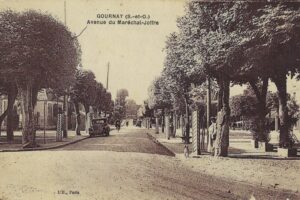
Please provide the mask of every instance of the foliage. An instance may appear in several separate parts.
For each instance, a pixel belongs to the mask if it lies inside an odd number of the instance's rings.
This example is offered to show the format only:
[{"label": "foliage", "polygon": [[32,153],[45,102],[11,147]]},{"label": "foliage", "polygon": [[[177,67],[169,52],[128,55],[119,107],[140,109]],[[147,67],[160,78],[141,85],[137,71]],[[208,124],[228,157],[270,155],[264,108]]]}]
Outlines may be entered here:
[{"label": "foliage", "polygon": [[[299,105],[294,96],[293,98],[289,93],[287,96],[287,100],[288,118],[288,124],[289,130],[292,130],[293,126],[295,126],[300,117],[300,114]],[[269,111],[270,110],[273,110],[278,111],[279,109],[279,98],[277,93],[269,93],[267,98]]]},{"label": "foliage", "polygon": [[251,123],[249,128],[252,134],[254,139],[260,141],[264,142],[268,142],[269,140],[269,131],[270,133],[269,127],[266,120],[266,114],[270,111],[262,112],[261,113],[261,108],[260,103],[254,93],[254,92],[251,87],[248,87],[244,92],[242,95],[237,95],[232,97],[230,102],[231,112],[232,116],[241,117],[242,117]]},{"label": "foliage", "polygon": [[[206,106],[207,100],[208,84],[209,83],[205,82],[200,85],[193,85],[189,93],[190,98],[192,103],[191,107],[195,108],[193,109],[198,109],[201,107]],[[218,96],[218,91],[219,89],[217,83],[214,81],[210,81],[211,96],[211,100],[217,100]]]},{"label": "foliage", "polygon": [[250,95],[240,94],[242,95],[238,95],[231,97],[230,104],[231,112],[232,116],[234,116],[239,117],[244,116],[247,118],[249,118],[257,115],[257,100],[255,96],[251,95]]},{"label": "foliage", "polygon": [[154,117],[154,109],[151,109],[149,106],[148,101],[144,101],[143,110],[143,117]]},{"label": "foliage", "polygon": [[89,106],[95,105],[95,102],[97,94],[96,87],[97,89],[97,82],[96,82],[94,73],[90,71],[81,69],[76,70],[75,79],[75,83],[71,91],[71,100],[74,102],[82,103],[84,105],[86,113],[90,112],[89,111]]},{"label": "foliage", "polygon": [[24,147],[30,147],[35,145],[35,135],[33,113],[35,101],[38,90],[44,87],[50,87],[54,88],[61,87],[68,88],[72,83],[74,79],[75,70],[80,60],[80,48],[76,39],[66,27],[51,16],[30,10],[22,13],[18,13],[10,11],[5,11],[0,13],[0,50],[1,54],[0,61],[0,73],[1,77],[5,77],[5,79],[16,83],[22,99],[23,139]]},{"label": "foliage", "polygon": [[23,13],[17,13],[10,11],[3,12],[0,16],[1,20],[0,28],[1,30],[1,45],[0,50],[2,55],[1,64],[1,74],[8,79],[14,79],[20,84],[30,82],[37,84],[41,87],[50,87],[54,88],[63,86],[67,87],[71,85],[74,79],[75,70],[80,60],[80,48],[77,40],[64,25],[49,15],[42,14],[31,10]]},{"label": "foliage", "polygon": [[148,100],[148,104],[150,108],[154,109],[171,108],[172,106],[171,95],[169,91],[167,89],[167,84],[164,77],[161,76],[155,79],[154,79],[152,83],[148,89],[148,96],[149,96]]},{"label": "foliage", "polygon": [[171,97],[173,108],[175,110],[177,110],[183,113],[186,112],[183,110],[189,109],[190,101],[189,95],[189,91],[192,85],[190,84],[201,83],[205,80],[200,78],[203,77],[198,74],[197,79],[195,73],[188,73],[188,69],[192,68],[196,64],[193,58],[193,54],[191,52],[183,39],[183,35],[175,33],[173,33],[167,38],[165,50],[166,52],[166,57],[162,74],[162,76],[166,84],[165,85],[166,89],[168,90]]},{"label": "foliage", "polygon": [[133,117],[135,118],[137,114],[137,112],[140,106],[136,104],[136,102],[132,99],[127,99],[126,102],[126,116],[131,118]]},{"label": "foliage", "polygon": [[111,93],[107,91],[104,94],[104,98],[101,102],[102,108],[103,111],[108,114],[111,115],[113,111],[114,103],[112,99]]},{"label": "foliage", "polygon": [[126,115],[126,98],[129,94],[127,89],[119,89],[117,92],[117,94],[114,107],[114,111],[113,116],[114,114],[114,119],[124,119]]},{"label": "foliage", "polygon": [[[237,95],[232,97],[230,103],[232,116],[236,116],[239,117],[243,116],[244,117],[251,122],[249,127],[251,131],[254,135],[254,138],[259,138],[260,141],[268,141],[269,139],[268,134],[271,127],[267,126],[267,121],[265,121],[265,129],[260,131],[259,127],[259,123],[263,123],[257,114],[260,108],[259,103],[252,89],[248,87],[242,95]],[[288,118],[288,122],[289,122],[288,126],[291,131],[299,118],[299,106],[294,98],[288,94],[287,98]],[[269,92],[268,91],[266,99],[266,111],[267,109],[266,115],[272,111],[278,112],[279,108],[279,98],[277,93]]]},{"label": "foliage", "polygon": [[99,111],[109,111],[111,108],[111,94],[104,89],[103,85],[95,80],[95,76],[93,72],[88,70],[79,69],[76,71],[75,78],[75,83],[71,90],[71,99],[73,102],[77,102],[83,104],[85,108],[86,113],[90,112],[89,111],[90,106]]}]

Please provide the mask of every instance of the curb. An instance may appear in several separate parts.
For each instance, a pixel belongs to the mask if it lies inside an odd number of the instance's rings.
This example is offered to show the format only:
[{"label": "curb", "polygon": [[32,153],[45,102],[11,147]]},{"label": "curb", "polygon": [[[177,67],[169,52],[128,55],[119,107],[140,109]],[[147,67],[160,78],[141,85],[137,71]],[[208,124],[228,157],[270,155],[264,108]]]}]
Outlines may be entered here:
[{"label": "curb", "polygon": [[149,133],[148,132],[146,133],[149,138],[150,139],[155,143],[160,146],[164,148],[170,155],[170,156],[175,157],[176,157],[176,154],[168,148],[162,144],[153,136]]},{"label": "curb", "polygon": [[63,144],[55,145],[57,146],[43,147],[32,148],[24,149],[12,149],[0,150],[0,152],[13,152],[30,151],[37,151],[46,150],[55,149],[67,146],[84,140],[89,138],[89,136],[85,136],[82,138],[77,140],[71,141]]}]

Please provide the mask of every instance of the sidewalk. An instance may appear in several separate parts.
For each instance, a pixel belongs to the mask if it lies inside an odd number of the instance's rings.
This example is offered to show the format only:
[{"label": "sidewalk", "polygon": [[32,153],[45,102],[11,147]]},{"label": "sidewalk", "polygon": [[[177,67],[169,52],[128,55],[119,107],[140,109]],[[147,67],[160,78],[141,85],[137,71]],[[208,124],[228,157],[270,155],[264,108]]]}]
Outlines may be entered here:
[{"label": "sidewalk", "polygon": [[[276,152],[265,152],[252,148],[250,141],[251,137],[247,138],[247,133],[240,139],[231,133],[230,138],[229,157],[218,157],[218,158],[208,155],[208,153],[203,153],[199,156],[190,156],[187,160],[184,156],[183,151],[184,145],[179,137],[167,139],[163,133],[155,134],[154,130],[148,129],[148,132],[167,148],[176,154],[176,158],[180,159],[184,165],[188,166],[191,170],[209,175],[221,177],[234,181],[240,182],[244,182],[265,187],[279,188],[281,189],[292,190],[292,192],[298,192],[300,189],[300,157],[290,158],[285,158],[287,159],[277,157]],[[190,152],[192,149],[192,144],[189,144]]]},{"label": "sidewalk", "polygon": [[44,138],[44,133],[41,129],[36,132],[36,141],[39,146],[40,147],[24,149],[22,147],[22,135],[21,131],[15,131],[14,134],[14,140],[11,144],[6,141],[6,135],[5,131],[2,131],[0,138],[0,152],[7,152],[22,151],[43,150],[52,149],[61,147],[78,142],[85,139],[89,137],[90,136],[84,132],[86,131],[81,131],[81,136],[77,136],[75,132],[76,131],[68,131],[68,136],[67,138],[63,138],[61,142],[56,142],[56,131],[54,130],[46,130],[45,136]]}]

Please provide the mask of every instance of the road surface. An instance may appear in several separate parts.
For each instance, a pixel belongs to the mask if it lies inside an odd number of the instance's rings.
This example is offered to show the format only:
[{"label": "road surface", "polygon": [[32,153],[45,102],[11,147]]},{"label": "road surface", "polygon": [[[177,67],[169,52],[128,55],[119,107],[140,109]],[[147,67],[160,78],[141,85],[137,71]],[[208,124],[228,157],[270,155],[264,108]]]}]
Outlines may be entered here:
[{"label": "road surface", "polygon": [[250,199],[252,195],[257,199],[297,199],[296,195],[287,192],[255,186],[244,183],[235,182],[195,172],[182,163],[180,159],[168,155],[168,151],[151,140],[146,134],[147,130],[141,129],[121,129],[120,133],[112,132],[111,137],[103,137],[91,138],[55,151],[46,151],[7,153],[0,154],[0,200],[22,199],[26,200],[43,199],[47,200],[58,199],[80,199],[87,200],[114,199],[137,200],[150,199],[169,200],[176,199],[180,200],[199,199],[208,200],[229,199]]},{"label": "road surface", "polygon": [[156,144],[151,140],[147,134],[147,129],[133,128],[129,128],[125,127],[127,128],[122,128],[118,133],[116,130],[112,130],[109,137],[95,137],[87,139],[79,143],[72,144],[60,149],[58,149],[59,151],[64,150],[77,150],[84,151],[88,150],[89,151],[94,150],[99,151],[105,151],[128,152],[132,152],[147,153],[165,155],[172,155],[168,149],[161,145]]}]

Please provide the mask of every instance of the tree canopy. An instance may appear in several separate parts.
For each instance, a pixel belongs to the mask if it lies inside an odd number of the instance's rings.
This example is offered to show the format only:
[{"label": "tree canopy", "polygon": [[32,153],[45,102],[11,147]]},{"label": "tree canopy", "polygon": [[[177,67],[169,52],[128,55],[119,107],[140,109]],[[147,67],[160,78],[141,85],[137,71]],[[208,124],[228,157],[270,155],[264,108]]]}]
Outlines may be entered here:
[{"label": "tree canopy", "polygon": [[30,147],[35,145],[35,137],[33,113],[34,105],[38,90],[44,87],[58,88],[57,87],[69,88],[73,81],[76,68],[80,61],[81,52],[77,40],[69,30],[60,22],[51,16],[30,10],[22,13],[10,11],[0,12],[0,50],[1,54],[0,61],[0,75],[8,81],[15,83],[17,86],[22,100],[23,138],[24,147]]}]

